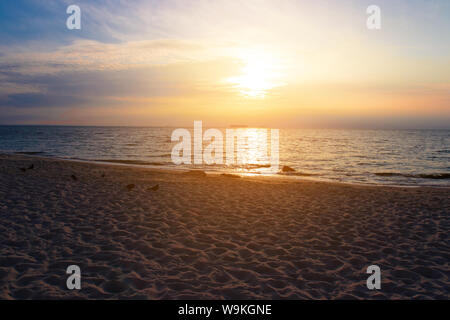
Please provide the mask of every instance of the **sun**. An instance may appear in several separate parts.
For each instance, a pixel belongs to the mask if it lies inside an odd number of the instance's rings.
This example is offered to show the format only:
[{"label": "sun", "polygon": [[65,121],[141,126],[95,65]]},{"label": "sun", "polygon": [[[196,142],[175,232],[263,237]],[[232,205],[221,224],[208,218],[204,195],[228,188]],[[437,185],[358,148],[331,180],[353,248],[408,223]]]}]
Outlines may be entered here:
[{"label": "sun", "polygon": [[264,53],[258,53],[252,52],[250,53],[239,54],[239,59],[243,62],[243,67],[239,76],[229,78],[226,80],[243,95],[250,98],[264,98],[269,90],[284,84],[280,80],[281,75],[279,62],[274,59],[274,57]]}]

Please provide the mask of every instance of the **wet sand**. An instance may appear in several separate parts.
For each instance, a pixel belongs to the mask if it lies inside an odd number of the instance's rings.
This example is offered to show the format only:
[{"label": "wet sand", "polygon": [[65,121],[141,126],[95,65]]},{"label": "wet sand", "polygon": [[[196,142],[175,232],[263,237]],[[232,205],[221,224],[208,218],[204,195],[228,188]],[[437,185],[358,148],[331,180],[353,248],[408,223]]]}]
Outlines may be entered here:
[{"label": "wet sand", "polygon": [[[229,176],[193,174],[113,165],[84,163],[13,155],[0,155],[0,299],[11,299],[293,299],[450,299],[450,205],[449,188],[365,186],[322,182],[266,178],[234,178]],[[81,290],[68,290],[66,286],[66,268],[73,263],[81,268]],[[368,290],[366,286],[366,267],[374,264],[381,267],[381,290]]]}]

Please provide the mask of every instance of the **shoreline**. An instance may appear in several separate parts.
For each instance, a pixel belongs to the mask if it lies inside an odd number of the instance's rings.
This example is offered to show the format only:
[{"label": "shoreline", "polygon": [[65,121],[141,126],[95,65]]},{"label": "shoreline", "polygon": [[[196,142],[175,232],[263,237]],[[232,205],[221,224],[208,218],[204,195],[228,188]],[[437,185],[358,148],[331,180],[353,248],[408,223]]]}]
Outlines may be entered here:
[{"label": "shoreline", "polygon": [[168,167],[164,165],[147,165],[127,163],[110,162],[99,160],[90,160],[71,158],[62,158],[55,156],[45,156],[15,152],[8,153],[0,152],[0,156],[21,156],[31,158],[65,161],[100,165],[126,167],[152,170],[170,173],[171,172],[177,172],[200,171],[213,176],[227,174],[235,175],[246,179],[250,179],[254,178],[259,179],[279,179],[294,182],[309,181],[314,182],[336,184],[373,187],[415,188],[427,188],[450,189],[450,185],[416,185],[398,184],[376,183],[337,181],[331,179],[321,178],[316,178],[309,176],[291,176],[287,174],[271,174],[243,173],[224,171],[208,171],[208,170],[192,168],[193,169],[185,168]]}]

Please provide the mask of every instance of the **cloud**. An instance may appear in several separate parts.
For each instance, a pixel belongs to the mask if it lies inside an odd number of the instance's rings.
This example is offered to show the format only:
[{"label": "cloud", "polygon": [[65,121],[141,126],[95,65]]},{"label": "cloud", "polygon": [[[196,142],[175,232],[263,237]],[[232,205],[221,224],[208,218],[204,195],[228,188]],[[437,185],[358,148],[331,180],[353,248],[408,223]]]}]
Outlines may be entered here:
[{"label": "cloud", "polygon": [[217,59],[210,48],[196,42],[173,39],[164,39],[160,40],[138,41],[112,44],[89,40],[77,40],[71,44],[62,46],[51,52],[42,51],[27,44],[21,46],[1,47],[2,53],[0,57],[0,79],[2,83],[0,90],[0,106],[28,108],[74,106],[79,103],[81,107],[89,101],[100,101],[112,96],[163,96],[187,94],[196,79],[186,79],[186,75],[196,73],[189,66],[203,63],[205,61]]},{"label": "cloud", "polygon": [[60,95],[52,93],[53,94],[31,93],[17,93],[15,94],[10,94],[5,97],[0,97],[0,106],[14,107],[23,108],[39,108],[44,107],[49,108],[58,107],[62,107],[81,106],[87,100],[79,96]]},{"label": "cloud", "polygon": [[[166,97],[170,100],[181,96],[188,100],[193,95],[208,95],[215,83],[237,71],[235,61],[225,58],[219,60],[203,61],[203,48],[192,43],[180,41],[145,41],[128,44],[105,44],[84,41],[61,49],[55,53],[44,53],[37,55],[8,55],[6,60],[0,60],[0,79],[2,83],[0,90],[0,107],[31,109],[45,108],[45,113],[49,113],[49,108],[95,108],[99,106],[117,106],[146,105],[149,110],[162,104],[161,99],[156,106],[152,98]],[[73,48],[79,49],[71,55]]]},{"label": "cloud", "polygon": [[198,43],[173,39],[165,39],[161,40],[138,41],[116,44],[111,44],[90,40],[78,40],[69,45],[62,46],[51,52],[41,51],[32,47],[16,47],[12,49],[0,47],[4,55],[0,57],[0,71],[13,70],[19,73],[27,74],[50,73],[58,73],[70,71],[105,70],[119,70],[169,64],[183,62],[193,62],[205,59],[212,57],[210,49]]}]

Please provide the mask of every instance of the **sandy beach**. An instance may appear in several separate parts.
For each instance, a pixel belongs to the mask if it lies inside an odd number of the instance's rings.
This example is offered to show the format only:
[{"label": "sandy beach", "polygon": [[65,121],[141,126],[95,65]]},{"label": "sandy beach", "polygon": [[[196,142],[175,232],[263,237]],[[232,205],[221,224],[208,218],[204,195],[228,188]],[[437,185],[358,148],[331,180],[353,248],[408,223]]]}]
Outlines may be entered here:
[{"label": "sandy beach", "polygon": [[[0,299],[323,299],[450,299],[450,201],[448,188],[368,186],[271,178],[237,178],[228,176],[196,174],[112,165],[85,163],[16,155],[0,155]],[[82,290],[68,290],[66,286],[66,267],[73,264],[80,266]],[[368,290],[366,286],[366,267],[374,264],[381,267],[381,290]]]}]

